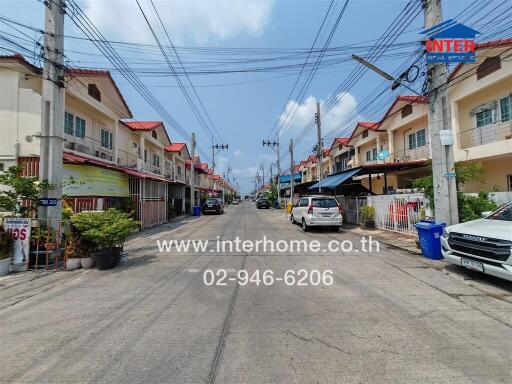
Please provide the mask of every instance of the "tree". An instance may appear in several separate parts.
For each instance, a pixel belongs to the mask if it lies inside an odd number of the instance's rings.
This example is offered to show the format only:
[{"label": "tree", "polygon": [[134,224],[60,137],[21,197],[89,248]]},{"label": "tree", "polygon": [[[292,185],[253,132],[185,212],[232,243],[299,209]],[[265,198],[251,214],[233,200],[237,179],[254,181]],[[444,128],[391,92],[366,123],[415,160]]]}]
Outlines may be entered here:
[{"label": "tree", "polygon": [[[8,212],[17,217],[35,217],[37,213],[38,202],[42,193],[57,188],[57,184],[51,184],[47,181],[40,182],[37,177],[21,176],[22,167],[18,166],[12,166],[2,173],[0,173],[0,184],[7,188],[0,190],[0,211]],[[72,184],[76,182],[71,178],[67,184]]]},{"label": "tree", "polygon": [[[455,166],[457,189],[457,196],[459,215],[459,221],[463,222],[479,218],[482,212],[497,209],[497,204],[489,199],[485,192],[481,192],[476,196],[468,195],[460,191],[463,185],[468,182],[477,181],[484,182],[484,172],[483,165],[478,162],[457,162]],[[429,207],[434,208],[434,185],[431,171],[429,175],[416,179],[413,183],[413,187],[420,189],[424,193],[427,198]]]}]

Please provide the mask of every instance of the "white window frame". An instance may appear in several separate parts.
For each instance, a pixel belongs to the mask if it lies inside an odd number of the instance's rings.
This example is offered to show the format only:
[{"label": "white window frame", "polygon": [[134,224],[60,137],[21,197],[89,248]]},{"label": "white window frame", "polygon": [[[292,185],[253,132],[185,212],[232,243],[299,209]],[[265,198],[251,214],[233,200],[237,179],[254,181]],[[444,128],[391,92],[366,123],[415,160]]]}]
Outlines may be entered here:
[{"label": "white window frame", "polygon": [[[86,136],[87,128],[87,120],[82,116],[78,114],[74,114],[74,136],[78,139],[85,139],[87,135]],[[79,119],[83,121],[84,122],[84,126],[83,137],[77,135],[77,119]]]},{"label": "white window frame", "polygon": [[[74,113],[67,111],[65,111],[64,118],[64,132],[65,134],[70,136],[74,136],[75,130],[75,117]],[[71,116],[71,124],[72,124],[71,128],[71,132],[66,132],[66,117],[67,115]]]},{"label": "white window frame", "polygon": [[[504,122],[512,121],[512,93],[511,93],[507,95],[499,98],[497,107],[499,111],[499,121]],[[503,120],[501,105],[502,100],[506,100],[504,99],[508,99],[509,109],[509,115],[507,120]]]}]

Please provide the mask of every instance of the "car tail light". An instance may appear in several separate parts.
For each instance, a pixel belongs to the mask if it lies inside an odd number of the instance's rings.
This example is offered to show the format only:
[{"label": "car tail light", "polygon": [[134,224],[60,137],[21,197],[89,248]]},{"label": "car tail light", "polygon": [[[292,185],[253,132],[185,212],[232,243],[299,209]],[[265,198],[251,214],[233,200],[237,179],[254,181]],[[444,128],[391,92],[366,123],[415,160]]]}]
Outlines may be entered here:
[{"label": "car tail light", "polygon": [[310,205],[309,204],[308,211],[307,213],[309,214],[313,214],[313,207],[314,206]]},{"label": "car tail light", "polygon": [[340,204],[339,203],[338,208],[339,214],[343,214],[343,206]]}]

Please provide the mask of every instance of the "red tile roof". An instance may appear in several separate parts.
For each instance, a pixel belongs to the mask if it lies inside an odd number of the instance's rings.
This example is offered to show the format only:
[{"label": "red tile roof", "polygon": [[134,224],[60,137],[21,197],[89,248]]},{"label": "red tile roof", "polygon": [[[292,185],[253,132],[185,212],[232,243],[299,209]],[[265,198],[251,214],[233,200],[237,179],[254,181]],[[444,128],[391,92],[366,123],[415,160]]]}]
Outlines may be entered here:
[{"label": "red tile roof", "polygon": [[358,122],[356,126],[357,128],[357,125],[368,129],[375,130],[378,128],[379,124],[378,122],[374,122],[364,121],[362,122]]},{"label": "red tile roof", "polygon": [[123,123],[131,129],[134,130],[150,131],[156,129],[159,125],[163,125],[163,122],[159,121],[123,121]]},{"label": "red tile roof", "polygon": [[[512,44],[512,38],[505,38],[507,39],[502,39],[491,41],[477,43],[475,46],[475,49],[497,47],[501,46],[510,45]],[[450,74],[448,78],[448,80],[452,80],[462,67],[463,65],[468,63],[459,63],[455,68]]]},{"label": "red tile roof", "polygon": [[27,61],[24,57],[24,56],[19,53],[16,53],[12,55],[0,55],[0,61],[13,61],[18,63],[24,66],[28,69],[36,73],[40,73],[42,72],[41,68],[39,68],[33,65]]},{"label": "red tile roof", "polygon": [[121,100],[121,101],[128,112],[130,118],[134,117],[117,85],[113,79],[110,72],[107,70],[85,69],[83,68],[66,68],[65,73],[72,76],[102,76],[107,77],[116,92]]},{"label": "red tile roof", "polygon": [[169,146],[165,147],[165,150],[169,152],[181,152],[181,150],[187,145],[184,143],[174,143]]}]

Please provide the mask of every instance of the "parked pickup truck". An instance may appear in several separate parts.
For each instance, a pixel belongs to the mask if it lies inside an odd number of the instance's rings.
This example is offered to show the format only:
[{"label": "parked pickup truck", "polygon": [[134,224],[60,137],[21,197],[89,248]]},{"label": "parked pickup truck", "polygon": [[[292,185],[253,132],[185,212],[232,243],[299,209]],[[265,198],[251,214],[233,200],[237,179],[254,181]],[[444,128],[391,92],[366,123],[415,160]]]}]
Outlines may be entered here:
[{"label": "parked pickup truck", "polygon": [[508,203],[494,212],[488,214],[484,213],[484,218],[450,226],[446,228],[441,238],[442,253],[446,261],[467,268],[512,281],[512,203]]}]

